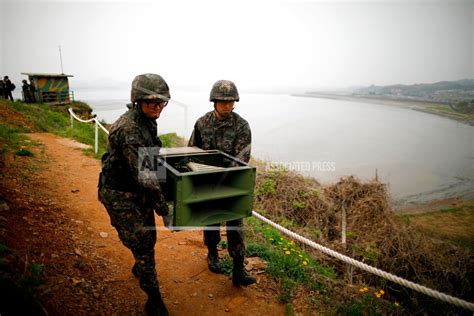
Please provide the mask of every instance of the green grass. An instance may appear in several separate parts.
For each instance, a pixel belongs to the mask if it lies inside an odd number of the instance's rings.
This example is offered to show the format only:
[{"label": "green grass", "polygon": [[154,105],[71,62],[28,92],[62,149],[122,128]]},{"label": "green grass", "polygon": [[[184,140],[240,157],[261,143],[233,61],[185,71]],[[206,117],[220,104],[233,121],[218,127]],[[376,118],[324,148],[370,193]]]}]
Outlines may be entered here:
[{"label": "green grass", "polygon": [[[293,241],[283,237],[281,233],[276,229],[254,218],[247,218],[246,221],[252,227],[253,231],[262,236],[263,240],[260,239],[260,243],[249,244],[247,249],[248,255],[257,255],[270,261],[281,262],[274,267],[275,271],[284,271],[296,281],[305,279],[308,272],[315,272],[321,275],[332,279],[336,278],[337,274],[332,268],[320,266],[317,261],[313,259]],[[269,269],[273,269],[272,262],[270,262]],[[288,222],[293,223],[289,219]]]},{"label": "green grass", "polygon": [[[312,258],[294,242],[283,237],[279,231],[264,223],[251,217],[246,219],[246,223],[249,227],[248,232],[250,242],[247,243],[247,256],[257,256],[268,262],[267,273],[275,279],[279,285],[278,300],[283,303],[291,304],[292,298],[292,292],[296,285],[301,284],[309,291],[324,293],[327,291],[325,284],[320,280],[329,279],[335,279],[337,275],[334,269],[320,265],[316,260]],[[286,220],[290,224],[294,224],[291,220]]]},{"label": "green grass", "polygon": [[1,157],[7,152],[13,152],[17,155],[24,156],[33,156],[30,150],[26,148],[28,139],[25,135],[18,134],[26,132],[24,128],[18,128],[7,125],[0,123],[0,159],[5,159]]},{"label": "green grass", "polygon": [[474,114],[472,113],[465,113],[457,112],[452,109],[448,106],[438,105],[434,105],[436,106],[431,106],[426,108],[425,110],[429,112],[434,112],[432,113],[440,112],[445,113],[445,114],[454,118],[459,118],[469,120],[473,120],[474,118]]},{"label": "green grass", "polygon": [[29,150],[25,148],[21,148],[21,149],[15,151],[15,154],[19,156],[33,156],[33,153]]},{"label": "green grass", "polygon": [[419,231],[428,236],[439,239],[451,241],[454,244],[468,249],[472,252],[474,252],[474,231],[471,226],[474,222],[474,204],[471,202],[467,202],[462,205],[455,207],[445,209],[435,212],[416,214],[404,214],[400,216],[400,219],[406,222],[409,222],[415,226]]},{"label": "green grass", "polygon": [[43,283],[44,283],[44,275],[43,271],[44,269],[44,265],[42,264],[33,263],[28,266],[27,272],[22,276],[21,281],[22,286],[27,289],[32,294],[35,288]]},{"label": "green grass", "polygon": [[[65,108],[61,107],[41,104],[26,104],[18,101],[10,104],[16,110],[21,113],[29,120],[36,131],[43,132],[49,132],[57,135],[63,137],[71,138],[86,145],[94,146],[95,134],[95,127],[93,123],[82,123],[75,120],[72,128],[69,114],[65,112]],[[93,149],[88,149],[84,150],[85,153],[96,158],[100,158],[106,149],[107,143],[107,135],[101,130],[99,130],[99,139],[98,154],[95,154]],[[87,111],[87,104],[80,102],[76,102],[73,106],[80,104],[80,108],[84,111]]]},{"label": "green grass", "polygon": [[233,259],[227,254],[221,259],[220,260],[221,268],[223,272],[223,274],[230,276],[232,274],[233,266]]},{"label": "green grass", "polygon": [[294,304],[288,303],[285,306],[285,316],[294,316],[295,314],[294,308],[293,305]]},{"label": "green grass", "polygon": [[58,136],[71,138],[81,143],[86,144],[91,146],[91,148],[82,150],[88,155],[96,158],[100,158],[106,150],[108,142],[108,135],[99,128],[98,141],[98,152],[96,155],[94,151],[95,141],[95,124],[91,123],[83,123],[75,121],[73,127],[67,126],[64,130],[51,131],[54,133],[58,135]]},{"label": "green grass", "polygon": [[[0,242],[0,287],[5,295],[6,291],[16,294],[15,300],[20,300],[24,305],[36,304],[34,293],[38,286],[44,283],[44,265],[35,263],[29,264],[25,269],[25,271],[15,273],[13,266],[12,259],[7,257],[13,252],[10,248],[4,244]],[[2,307],[8,306],[8,302],[3,302],[5,306]],[[12,298],[11,294],[9,297]]]},{"label": "green grass", "polygon": [[276,193],[276,185],[274,180],[270,178],[266,178],[268,179],[264,179],[260,185],[256,188],[256,194],[259,195],[272,195]]},{"label": "green grass", "polygon": [[385,292],[382,290],[370,289],[366,287],[359,289],[359,296],[355,297],[352,301],[338,307],[337,312],[338,315],[346,315],[350,316],[369,315],[373,316],[392,315],[404,314],[405,313],[399,304],[395,302],[391,302],[383,298]]},{"label": "green grass", "polygon": [[50,132],[54,131],[61,130],[67,127],[70,123],[68,115],[62,110],[58,107],[41,104],[26,104],[22,102],[16,101],[10,104],[14,109],[21,113],[31,122],[34,127],[36,131],[43,132]]},{"label": "green grass", "polygon": [[175,133],[166,133],[168,134],[163,134],[159,135],[160,139],[162,142],[162,147],[176,147],[183,146],[183,139],[180,137]]},{"label": "green grass", "polygon": [[17,134],[22,132],[22,130],[17,128],[14,128],[10,126],[0,123],[0,140],[1,144],[13,147],[13,148],[17,149],[22,142],[23,141],[27,139],[27,137]]}]

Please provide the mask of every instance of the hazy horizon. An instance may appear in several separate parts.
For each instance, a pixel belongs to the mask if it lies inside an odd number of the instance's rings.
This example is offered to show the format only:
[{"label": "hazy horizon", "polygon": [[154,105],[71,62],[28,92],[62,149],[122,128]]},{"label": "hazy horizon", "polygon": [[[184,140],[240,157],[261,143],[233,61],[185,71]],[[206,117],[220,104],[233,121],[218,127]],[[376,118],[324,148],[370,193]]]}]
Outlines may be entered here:
[{"label": "hazy horizon", "polygon": [[244,91],[279,91],[286,92],[374,85],[430,83],[474,78],[474,0],[441,1],[437,0],[409,1],[304,1],[256,2],[178,1],[173,2],[157,1],[86,1],[0,0],[0,76],[9,75],[17,84],[26,77],[20,73],[61,73],[58,46],[61,46],[64,73],[72,74],[71,87],[105,86],[125,86],[138,74],[148,72],[160,73],[172,87],[185,87],[208,89],[218,79],[231,79]]}]

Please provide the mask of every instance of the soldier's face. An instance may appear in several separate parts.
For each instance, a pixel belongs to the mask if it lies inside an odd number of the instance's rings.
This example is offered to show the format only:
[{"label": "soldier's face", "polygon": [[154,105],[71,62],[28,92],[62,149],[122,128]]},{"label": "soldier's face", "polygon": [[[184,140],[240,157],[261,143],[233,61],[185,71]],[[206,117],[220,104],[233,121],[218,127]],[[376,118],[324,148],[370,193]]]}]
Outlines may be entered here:
[{"label": "soldier's face", "polygon": [[155,119],[155,120],[159,118],[162,111],[167,104],[169,102],[165,101],[156,99],[151,99],[153,100],[142,100],[141,99],[140,104],[142,111],[147,117],[151,119]]},{"label": "soldier's face", "polygon": [[215,101],[214,104],[215,111],[216,115],[219,120],[224,120],[228,118],[233,110],[235,101]]}]

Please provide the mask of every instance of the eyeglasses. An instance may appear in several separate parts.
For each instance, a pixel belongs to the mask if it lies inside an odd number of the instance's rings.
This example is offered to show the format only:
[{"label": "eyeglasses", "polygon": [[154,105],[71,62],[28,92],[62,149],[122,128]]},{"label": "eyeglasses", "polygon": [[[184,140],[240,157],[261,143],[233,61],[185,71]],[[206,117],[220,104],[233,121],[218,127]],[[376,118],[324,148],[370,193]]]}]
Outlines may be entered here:
[{"label": "eyeglasses", "polygon": [[144,102],[150,107],[154,109],[161,108],[161,109],[165,107],[168,103],[168,101],[160,100],[145,100]]},{"label": "eyeglasses", "polygon": [[234,108],[235,105],[234,101],[218,101],[220,102],[215,102],[215,104],[221,106],[221,107],[230,108],[228,107]]}]

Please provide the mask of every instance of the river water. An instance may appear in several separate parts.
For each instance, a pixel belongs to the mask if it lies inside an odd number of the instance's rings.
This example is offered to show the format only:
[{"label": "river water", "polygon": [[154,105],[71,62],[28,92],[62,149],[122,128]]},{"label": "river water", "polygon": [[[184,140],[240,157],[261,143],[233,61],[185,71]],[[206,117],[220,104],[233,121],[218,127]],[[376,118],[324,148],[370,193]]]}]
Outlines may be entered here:
[{"label": "river water", "polygon": [[[379,179],[388,184],[392,199],[397,203],[419,202],[454,197],[474,198],[474,127],[445,118],[400,107],[351,101],[298,97],[282,94],[258,94],[242,93],[240,102],[236,103],[235,111],[248,120],[252,130],[252,155],[257,158],[281,164],[315,178],[322,183],[334,183],[342,176],[353,175],[365,180],[374,178],[377,171]],[[214,108],[208,101],[208,91],[190,91],[175,89],[171,92],[173,101],[166,107],[158,121],[159,133],[174,132],[188,139],[197,118]],[[75,97],[90,104],[100,119],[112,122],[125,112],[129,97],[128,90],[75,90]]]}]

